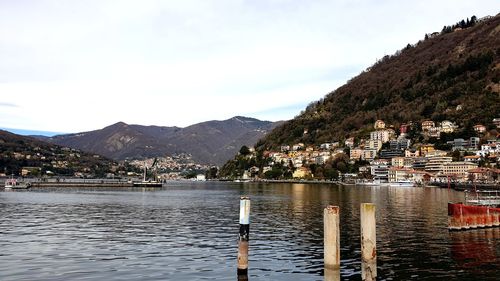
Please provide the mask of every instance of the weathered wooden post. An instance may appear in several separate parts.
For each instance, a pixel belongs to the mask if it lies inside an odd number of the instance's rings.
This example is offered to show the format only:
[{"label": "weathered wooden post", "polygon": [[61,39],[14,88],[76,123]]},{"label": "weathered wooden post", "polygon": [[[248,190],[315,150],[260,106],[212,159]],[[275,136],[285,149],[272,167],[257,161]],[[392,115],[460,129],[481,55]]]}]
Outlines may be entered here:
[{"label": "weathered wooden post", "polygon": [[324,264],[325,268],[336,270],[340,269],[340,241],[339,218],[339,207],[329,205],[324,210]]},{"label": "weathered wooden post", "polygon": [[366,280],[368,281],[375,280],[377,273],[376,256],[377,258],[376,249],[376,225],[375,214],[376,208],[375,204],[369,203],[362,203],[360,209],[361,233],[361,244],[362,266],[362,280]]},{"label": "weathered wooden post", "polygon": [[240,227],[239,232],[238,255],[238,263],[237,270],[238,276],[244,276],[248,274],[248,261],[249,239],[249,235],[250,213],[250,198],[243,195],[240,199],[240,212],[239,221]]}]

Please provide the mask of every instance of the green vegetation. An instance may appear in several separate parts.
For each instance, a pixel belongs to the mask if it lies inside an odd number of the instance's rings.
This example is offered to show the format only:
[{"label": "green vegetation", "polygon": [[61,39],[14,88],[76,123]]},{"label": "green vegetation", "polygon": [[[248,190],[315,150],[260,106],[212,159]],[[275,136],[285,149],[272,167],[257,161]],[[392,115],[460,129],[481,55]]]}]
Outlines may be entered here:
[{"label": "green vegetation", "polygon": [[449,120],[456,123],[462,129],[478,123],[489,124],[493,118],[500,116],[500,66],[500,34],[499,30],[500,16],[488,20],[478,23],[475,18],[464,25],[458,24],[462,29],[436,36],[407,47],[392,56],[386,56],[370,68],[319,101],[311,103],[300,115],[276,128],[256,145],[257,150],[275,150],[283,144],[303,143],[307,145],[314,145],[335,140],[342,141],[350,136],[362,137],[378,118],[398,128],[401,123],[418,122],[428,119],[436,121]]},{"label": "green vegetation", "polygon": [[20,136],[3,131],[0,131],[0,160],[1,174],[20,176],[23,169],[28,172],[28,176],[34,176],[36,177],[49,175],[64,176],[105,177],[109,173],[118,174],[136,170],[127,164],[120,165],[117,163],[98,155],[90,154],[77,150],[50,144],[28,137]]},{"label": "green vegetation", "polygon": [[[377,119],[382,119],[398,133],[398,129],[401,124],[410,124],[407,136],[414,143],[434,143],[437,149],[449,150],[451,145],[446,142],[458,138],[466,139],[477,135],[472,128],[476,124],[485,124],[489,130],[488,135],[495,136],[499,134],[491,120],[500,116],[500,16],[480,21],[474,15],[471,19],[463,20],[452,26],[443,28],[443,32],[426,35],[424,40],[414,45],[409,44],[393,56],[386,56],[343,86],[330,93],[320,100],[309,104],[306,109],[293,119],[280,125],[255,145],[256,154],[247,154],[247,148],[242,148],[237,156],[225,164],[220,171],[220,177],[231,178],[241,178],[247,170],[258,170],[259,177],[271,179],[290,179],[296,170],[292,163],[275,163],[265,156],[268,151],[280,151],[281,146],[302,143],[306,146],[318,147],[320,144],[338,141],[341,145],[348,137],[353,137],[357,140],[367,137]],[[357,171],[364,163],[360,161],[350,162],[347,151],[320,165],[303,163],[302,167],[307,168],[317,179],[337,179],[339,175]],[[421,121],[430,120],[437,122],[448,120],[458,125],[458,130],[453,133],[442,135],[440,139],[430,139],[422,134]]]}]

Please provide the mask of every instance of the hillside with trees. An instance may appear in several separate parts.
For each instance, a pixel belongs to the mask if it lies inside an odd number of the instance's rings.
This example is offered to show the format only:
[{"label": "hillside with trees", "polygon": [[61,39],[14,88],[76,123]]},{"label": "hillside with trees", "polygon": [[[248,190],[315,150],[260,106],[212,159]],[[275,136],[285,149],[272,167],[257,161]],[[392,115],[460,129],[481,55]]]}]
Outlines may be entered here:
[{"label": "hillside with trees", "polygon": [[[483,141],[488,137],[497,137],[499,130],[493,120],[500,117],[500,15],[477,20],[475,16],[443,28],[441,32],[425,34],[424,39],[414,44],[409,44],[393,55],[386,56],[339,88],[318,101],[312,102],[295,118],[280,125],[257,143],[251,154],[242,148],[233,160],[229,161],[221,168],[219,176],[223,178],[238,178],[244,175],[248,178],[288,179],[292,177],[291,173],[297,171],[297,166],[305,167],[316,178],[337,179],[339,174],[357,172],[360,166],[367,164],[349,157],[351,147],[366,144],[358,142],[369,138],[377,120],[383,120],[396,135],[400,134],[401,124],[405,129],[405,135],[412,144],[432,144],[435,148],[451,152],[450,140],[478,137]],[[315,149],[310,153],[318,155],[331,150],[319,148],[324,144],[336,144],[336,153],[322,164],[318,165],[308,160],[292,163],[293,154],[308,149]],[[425,134],[420,125],[426,120],[433,123],[453,124],[453,132],[445,132],[436,138]],[[486,132],[478,134],[473,127],[479,124],[484,125]],[[357,140],[350,146],[346,145],[346,140]],[[279,152],[283,152],[288,155],[280,160]],[[388,141],[381,149],[390,149]],[[291,147],[301,143],[297,150]]]},{"label": "hillside with trees", "polygon": [[476,123],[489,124],[493,118],[500,116],[500,15],[478,21],[475,17],[444,28],[440,33],[425,34],[425,39],[413,45],[409,44],[401,50],[390,56],[386,56],[341,87],[327,95],[323,99],[311,103],[300,115],[276,128],[256,145],[257,150],[277,149],[280,145],[297,143],[314,144],[344,140],[350,136],[363,136],[376,120],[381,119],[398,128],[400,123],[417,122],[427,119],[435,121],[450,120],[457,123],[460,128],[469,129]]},{"label": "hillside with trees", "polygon": [[8,176],[10,175],[21,176],[24,169],[24,175],[37,177],[46,176],[70,176],[93,177],[104,177],[109,173],[114,173],[119,174],[120,171],[136,170],[130,167],[126,167],[104,157],[98,155],[86,153],[79,150],[47,143],[34,138],[13,134],[0,129],[0,165],[1,169],[0,172]]}]

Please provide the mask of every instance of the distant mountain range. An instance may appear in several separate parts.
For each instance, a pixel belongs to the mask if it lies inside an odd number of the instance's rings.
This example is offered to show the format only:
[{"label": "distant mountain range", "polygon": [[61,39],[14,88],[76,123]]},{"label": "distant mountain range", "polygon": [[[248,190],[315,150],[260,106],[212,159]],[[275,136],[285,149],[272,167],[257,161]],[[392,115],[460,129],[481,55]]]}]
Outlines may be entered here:
[{"label": "distant mountain range", "polygon": [[205,164],[220,165],[234,156],[243,145],[252,146],[261,138],[282,122],[263,121],[252,118],[237,116],[230,119],[221,121],[209,121],[196,124],[183,128],[173,127],[131,125],[121,122],[109,126],[99,130],[79,133],[60,135],[51,137],[35,136],[40,139],[48,142],[105,156],[117,160],[149,158],[184,153],[189,153],[195,161]]}]

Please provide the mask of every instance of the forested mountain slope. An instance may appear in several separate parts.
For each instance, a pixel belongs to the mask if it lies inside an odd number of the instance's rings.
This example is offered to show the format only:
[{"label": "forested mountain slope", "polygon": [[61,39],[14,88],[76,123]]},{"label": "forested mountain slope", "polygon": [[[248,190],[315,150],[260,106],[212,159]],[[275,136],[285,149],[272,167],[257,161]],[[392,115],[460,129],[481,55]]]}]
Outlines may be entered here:
[{"label": "forested mountain slope", "polygon": [[364,135],[377,119],[381,119],[397,128],[399,124],[412,121],[419,122],[428,119],[436,121],[449,120],[456,123],[461,129],[468,128],[477,123],[491,126],[492,119],[500,116],[500,15],[496,16],[478,20],[474,17],[444,28],[441,32],[425,35],[425,39],[413,45],[409,45],[394,55],[385,57],[341,87],[327,95],[322,99],[309,105],[300,115],[276,128],[256,145],[259,150],[277,149],[280,145],[297,143],[318,144],[335,140],[342,140],[349,136]]}]

